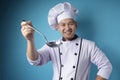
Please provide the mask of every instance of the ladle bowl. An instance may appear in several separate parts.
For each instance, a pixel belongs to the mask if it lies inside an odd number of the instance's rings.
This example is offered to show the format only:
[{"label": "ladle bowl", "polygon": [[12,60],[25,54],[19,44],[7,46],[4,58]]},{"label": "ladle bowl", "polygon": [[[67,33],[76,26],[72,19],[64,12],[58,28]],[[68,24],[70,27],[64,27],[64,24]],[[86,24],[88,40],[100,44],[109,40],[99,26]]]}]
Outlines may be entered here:
[{"label": "ladle bowl", "polygon": [[62,43],[53,42],[50,42],[46,43],[49,47],[57,47]]}]

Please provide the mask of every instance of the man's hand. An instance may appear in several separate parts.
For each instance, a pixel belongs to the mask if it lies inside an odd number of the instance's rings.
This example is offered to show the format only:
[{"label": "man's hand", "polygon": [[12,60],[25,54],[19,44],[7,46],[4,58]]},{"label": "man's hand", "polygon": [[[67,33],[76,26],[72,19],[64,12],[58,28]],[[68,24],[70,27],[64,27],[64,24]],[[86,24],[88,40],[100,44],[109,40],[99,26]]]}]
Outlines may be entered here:
[{"label": "man's hand", "polygon": [[32,27],[32,23],[29,21],[22,21],[21,24],[21,28],[22,26],[21,31],[23,36],[28,40],[33,40],[34,30],[30,27]]},{"label": "man's hand", "polygon": [[98,75],[96,78],[96,80],[106,80],[106,79]]}]

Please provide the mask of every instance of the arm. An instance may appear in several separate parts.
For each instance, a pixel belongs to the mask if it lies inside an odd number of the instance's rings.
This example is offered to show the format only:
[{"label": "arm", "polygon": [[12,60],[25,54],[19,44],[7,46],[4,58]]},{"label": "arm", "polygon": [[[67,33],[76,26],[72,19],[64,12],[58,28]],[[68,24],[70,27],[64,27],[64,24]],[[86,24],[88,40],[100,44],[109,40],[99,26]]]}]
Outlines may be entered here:
[{"label": "arm", "polygon": [[96,78],[96,80],[106,80],[106,79],[98,75]]},{"label": "arm", "polygon": [[27,55],[30,60],[34,61],[38,59],[38,53],[35,48],[34,45],[34,41],[29,41],[28,39],[27,44]]},{"label": "arm", "polygon": [[96,80],[104,80],[109,78],[112,71],[112,66],[109,60],[103,52],[94,44],[93,45],[91,53],[91,62],[95,64],[96,66],[97,64],[98,70],[97,76],[98,75],[100,75],[96,77]]},{"label": "arm", "polygon": [[33,60],[37,60],[38,56],[38,54],[35,48],[34,43],[34,30],[27,26],[32,26],[32,23],[31,22],[23,21],[22,23],[21,21],[21,26],[22,26],[21,30],[22,34],[25,38],[27,42],[27,55],[29,59],[35,61]]}]

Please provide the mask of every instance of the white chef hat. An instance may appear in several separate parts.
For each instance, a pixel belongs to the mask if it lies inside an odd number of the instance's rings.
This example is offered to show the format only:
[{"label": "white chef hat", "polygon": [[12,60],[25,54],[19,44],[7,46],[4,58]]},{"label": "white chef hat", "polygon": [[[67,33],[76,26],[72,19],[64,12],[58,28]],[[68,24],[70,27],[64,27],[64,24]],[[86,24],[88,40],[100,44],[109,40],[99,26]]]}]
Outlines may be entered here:
[{"label": "white chef hat", "polygon": [[62,20],[66,18],[71,18],[75,20],[76,16],[78,12],[78,10],[72,6],[69,2],[64,2],[66,3],[60,3],[55,6],[51,9],[50,10],[48,14],[48,22],[51,28],[53,29],[57,29],[57,24]]}]

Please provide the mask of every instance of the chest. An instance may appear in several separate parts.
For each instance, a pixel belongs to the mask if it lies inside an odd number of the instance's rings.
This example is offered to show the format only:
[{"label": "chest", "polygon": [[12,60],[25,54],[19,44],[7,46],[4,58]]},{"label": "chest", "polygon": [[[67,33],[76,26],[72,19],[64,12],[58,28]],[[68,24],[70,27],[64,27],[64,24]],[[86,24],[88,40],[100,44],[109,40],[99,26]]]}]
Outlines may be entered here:
[{"label": "chest", "polygon": [[69,65],[70,63],[73,64],[74,63],[75,64],[80,51],[80,42],[78,41],[79,42],[68,43],[64,43],[61,45],[59,49],[60,55],[61,60],[63,64],[65,64]]},{"label": "chest", "polygon": [[[57,65],[58,67],[63,66],[65,67],[63,67],[65,70],[68,70],[68,68],[71,69],[75,68],[75,65],[76,67],[78,60],[79,55],[80,57],[80,52],[81,44],[82,44],[80,40],[75,40],[77,41],[69,42],[63,42],[61,46],[59,48],[55,49],[54,49],[53,53],[54,53],[52,56],[53,65]],[[69,71],[65,71],[67,72]]]},{"label": "chest", "polygon": [[71,42],[63,42],[61,46],[60,47],[53,50],[52,60],[54,64],[55,63],[61,64],[59,63],[61,59],[61,63],[67,65],[65,66],[76,65],[78,60],[80,60],[81,63],[87,62],[89,59],[89,55],[88,48],[85,46],[88,46],[84,44],[84,41],[80,42],[82,41],[79,39],[78,40]]}]

